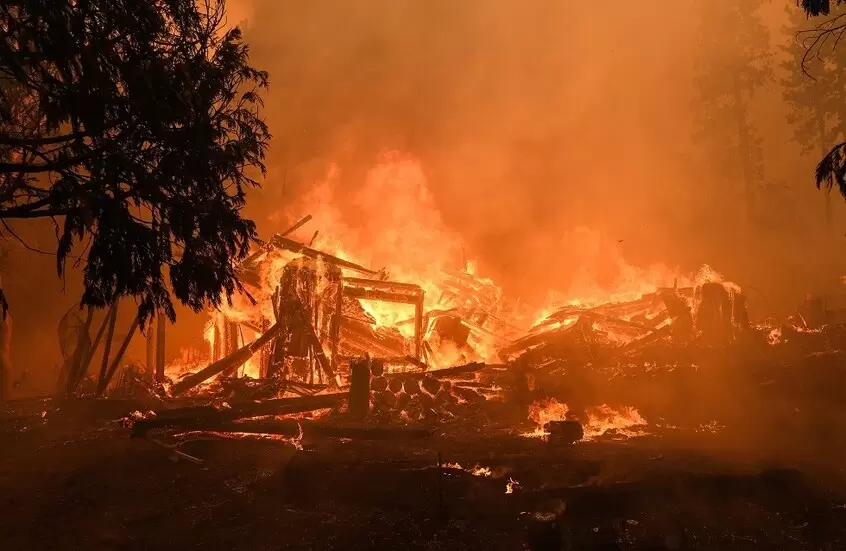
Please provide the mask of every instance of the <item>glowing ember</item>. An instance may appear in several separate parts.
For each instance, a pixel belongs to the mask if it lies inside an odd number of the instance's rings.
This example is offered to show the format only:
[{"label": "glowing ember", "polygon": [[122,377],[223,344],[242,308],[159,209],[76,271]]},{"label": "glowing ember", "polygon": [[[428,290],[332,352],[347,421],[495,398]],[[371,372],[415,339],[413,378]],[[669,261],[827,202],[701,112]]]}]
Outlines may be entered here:
[{"label": "glowing ember", "polygon": [[[240,349],[253,341],[276,320],[274,296],[285,274],[309,271],[308,290],[300,289],[302,281],[296,279],[286,295],[303,293],[322,305],[309,310],[318,340],[324,345],[322,353],[331,360],[333,352],[343,358],[368,353],[381,358],[402,358],[421,345],[424,359],[431,367],[446,367],[476,361],[499,361],[499,351],[531,328],[544,331],[574,325],[581,314],[561,314],[560,308],[570,305],[581,309],[639,299],[662,288],[691,287],[707,282],[721,282],[730,289],[736,289],[707,265],[693,277],[661,264],[642,269],[624,262],[617,240],[610,240],[583,228],[564,239],[573,250],[563,251],[583,268],[564,293],[551,293],[541,309],[506,300],[498,284],[480,274],[475,261],[467,258],[461,236],[446,226],[434,200],[423,168],[417,159],[395,151],[380,158],[353,195],[340,192],[342,176],[337,165],[329,166],[322,181],[274,217],[281,223],[311,217],[285,237],[302,254],[271,247],[254,251],[248,268],[242,265],[252,299],[240,294],[212,315],[204,333],[209,354],[186,354],[167,368],[169,378],[174,381]],[[329,322],[326,318],[324,290],[334,298],[339,275],[348,282],[363,277],[359,270],[340,268],[324,254],[365,267],[366,278],[416,286],[423,290],[422,344],[412,340],[418,326],[413,305],[365,298],[386,296],[363,288],[355,300],[341,294],[343,326],[353,320],[376,335],[377,345],[361,332],[351,336],[352,350],[326,346]],[[290,365],[272,364],[298,380],[325,384],[312,352],[285,355]],[[236,376],[259,378],[271,363],[265,350],[264,359],[255,354],[238,369]],[[631,331],[593,320],[610,341],[624,344],[633,338]],[[672,322],[668,319],[655,320],[663,311],[663,306],[643,313],[656,330]],[[627,322],[635,314],[610,316]],[[549,420],[561,419],[565,411],[551,414]],[[344,340],[343,330],[333,338]]]}]

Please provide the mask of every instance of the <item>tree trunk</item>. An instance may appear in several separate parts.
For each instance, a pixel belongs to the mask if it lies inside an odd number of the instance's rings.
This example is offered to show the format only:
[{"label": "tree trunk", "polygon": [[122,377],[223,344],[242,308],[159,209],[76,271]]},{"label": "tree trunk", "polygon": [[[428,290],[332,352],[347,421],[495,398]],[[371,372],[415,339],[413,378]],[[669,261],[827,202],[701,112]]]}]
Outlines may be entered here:
[{"label": "tree trunk", "polygon": [[755,208],[755,171],[752,157],[751,138],[747,118],[747,114],[739,74],[735,72],[734,101],[734,111],[738,134],[738,149],[742,170],[744,186],[744,196],[746,219],[747,224],[751,224],[754,220]]}]

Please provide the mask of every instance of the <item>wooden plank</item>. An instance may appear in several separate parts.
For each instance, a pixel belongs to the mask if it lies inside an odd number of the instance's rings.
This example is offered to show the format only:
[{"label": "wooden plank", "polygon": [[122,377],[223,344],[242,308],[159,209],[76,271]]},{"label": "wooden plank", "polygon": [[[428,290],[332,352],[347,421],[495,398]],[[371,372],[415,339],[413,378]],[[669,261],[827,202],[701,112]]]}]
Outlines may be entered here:
[{"label": "wooden plank", "polygon": [[422,361],[423,353],[422,347],[423,333],[424,329],[423,327],[424,311],[423,312],[424,305],[424,297],[421,290],[421,295],[415,305],[415,337],[414,335],[415,343],[415,357],[418,361]]},{"label": "wooden plank", "polygon": [[331,369],[333,373],[337,373],[338,363],[338,355],[340,340],[340,334],[343,317],[343,279],[338,284],[335,294],[335,305],[332,317],[330,330],[331,350]]},{"label": "wooden plank", "polygon": [[344,286],[344,294],[349,297],[361,300],[370,300],[387,302],[413,305],[420,301],[420,294],[407,294],[371,289],[365,289],[354,287],[350,287]]},{"label": "wooden plank", "polygon": [[422,289],[419,285],[400,282],[377,280],[349,277],[345,277],[343,281],[351,287],[369,288],[402,293],[402,292],[423,293]]},{"label": "wooden plank", "polygon": [[354,271],[371,275],[379,275],[378,271],[372,270],[359,265],[311,248],[307,246],[280,235],[276,235],[270,240],[270,244],[278,248],[300,254],[306,257],[314,259],[320,258],[331,264]]},{"label": "wooden plank", "polygon": [[215,362],[198,372],[187,376],[171,387],[171,394],[175,396],[187,390],[196,386],[220,373],[229,369],[233,366],[238,367],[244,363],[257,352],[260,348],[268,343],[278,335],[284,327],[283,322],[277,321],[269,330],[254,341],[246,345],[227,356]]}]

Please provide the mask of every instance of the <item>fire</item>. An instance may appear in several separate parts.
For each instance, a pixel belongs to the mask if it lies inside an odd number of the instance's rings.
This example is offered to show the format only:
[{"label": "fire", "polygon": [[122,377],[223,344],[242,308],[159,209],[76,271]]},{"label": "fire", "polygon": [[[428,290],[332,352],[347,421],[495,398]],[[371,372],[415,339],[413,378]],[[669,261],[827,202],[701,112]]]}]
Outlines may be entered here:
[{"label": "fire", "polygon": [[469,473],[475,476],[483,477],[487,478],[493,475],[491,468],[477,465],[471,468],[466,468],[462,467],[459,463],[452,462],[444,464],[444,468],[464,471]]},{"label": "fire", "polygon": [[544,430],[544,426],[551,421],[559,421],[564,419],[568,411],[567,404],[562,404],[552,398],[543,400],[534,402],[530,407],[528,418],[532,420],[537,426],[533,432],[523,434],[523,436],[540,438],[545,439],[548,437],[548,433]]},{"label": "fire", "polygon": [[505,494],[513,494],[515,487],[518,487],[520,484],[512,478],[509,478],[508,482],[506,484]]},{"label": "fire", "polygon": [[[711,282],[721,283],[730,290],[741,291],[736,284],[724,280],[723,276],[707,264],[702,266],[696,274],[686,274],[677,268],[672,269],[662,264],[657,264],[647,268],[641,268],[627,263],[618,250],[605,248],[606,253],[613,258],[617,276],[610,285],[600,286],[597,282],[596,274],[582,268],[567,292],[549,292],[545,303],[534,318],[533,327],[542,323],[554,313],[566,306],[573,306],[581,308],[592,308],[600,305],[633,301],[664,288],[677,288],[694,287]],[[583,229],[579,233],[590,241],[599,243],[596,247],[601,247],[602,239],[598,233]],[[556,322],[555,326],[565,326],[574,322],[576,317]]]},{"label": "fire", "polygon": [[[661,264],[641,269],[624,261],[618,243],[603,239],[598,233],[580,228],[572,237],[577,249],[574,259],[584,267],[564,293],[551,292],[541,308],[518,306],[519,301],[509,301],[497,283],[480,273],[476,260],[467,257],[461,236],[447,227],[431,193],[425,172],[418,159],[394,151],[382,156],[353,194],[343,192],[341,169],[330,164],[322,180],[301,196],[299,200],[276,213],[275,218],[288,224],[308,214],[308,219],[284,237],[292,242],[374,271],[366,279],[417,285],[421,290],[424,319],[421,329],[423,359],[433,367],[445,367],[473,361],[497,361],[500,349],[568,304],[585,308],[633,300],[662,288],[689,287],[708,281],[722,281],[722,277],[706,265],[693,277]],[[276,319],[273,297],[292,262],[304,257],[285,248],[270,247],[254,252],[256,271],[251,273],[250,296],[239,295],[212,315],[204,333],[209,353],[201,355],[207,360],[217,360],[256,340]],[[414,305],[358,298],[357,320],[384,334],[397,335],[400,349],[417,351],[413,337],[418,329]],[[308,291],[315,296],[337,284],[338,268],[318,254],[309,257],[309,270],[316,272],[316,288]],[[268,360],[254,355],[233,375],[260,378]],[[183,357],[167,368],[172,379],[205,366],[194,357],[189,360]],[[544,330],[572,325],[579,316],[559,316],[543,325]],[[439,322],[450,315],[457,320],[448,331],[440,329]],[[344,281],[363,277],[349,268],[342,268]],[[325,323],[324,315],[316,311],[313,323]],[[465,333],[458,343],[446,332]],[[611,279],[598,277],[606,272],[615,274]],[[381,350],[372,355],[390,355]],[[613,327],[606,332],[614,339]],[[333,351],[323,350],[328,358]]]},{"label": "fire", "polygon": [[625,407],[620,410],[613,409],[606,405],[602,405],[588,410],[588,423],[584,426],[585,440],[591,440],[602,436],[613,431],[617,435],[628,438],[645,435],[644,428],[648,423],[634,407]]},{"label": "fire", "polygon": [[[648,423],[634,407],[627,407],[617,410],[604,404],[587,410],[588,421],[584,426],[584,441],[594,440],[607,434],[628,438],[646,435],[645,428]],[[551,421],[564,421],[568,412],[568,406],[551,398],[534,402],[529,408],[528,418],[536,424],[536,428],[530,432],[522,434],[521,436],[547,439],[549,435],[543,427]]]}]

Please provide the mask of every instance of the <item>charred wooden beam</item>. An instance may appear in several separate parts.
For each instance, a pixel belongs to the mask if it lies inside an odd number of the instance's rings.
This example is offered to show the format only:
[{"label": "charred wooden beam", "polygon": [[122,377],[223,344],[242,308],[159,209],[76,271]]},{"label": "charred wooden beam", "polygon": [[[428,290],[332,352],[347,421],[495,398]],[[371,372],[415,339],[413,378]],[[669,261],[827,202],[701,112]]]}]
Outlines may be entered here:
[{"label": "charred wooden beam", "polygon": [[280,235],[276,235],[269,241],[272,246],[298,254],[300,254],[308,258],[315,259],[321,258],[325,261],[343,268],[362,273],[372,275],[378,275],[379,271],[375,271],[326,253],[314,249]]},{"label": "charred wooden beam", "polygon": [[[239,350],[239,327],[238,323],[224,318],[223,325],[223,352],[227,357]],[[234,376],[236,371],[244,362],[226,369],[223,373],[223,375],[229,377]]]},{"label": "charred wooden beam", "polygon": [[[344,294],[349,297],[361,300],[368,300],[388,302],[404,304],[416,305],[421,299],[419,294],[403,293],[355,287],[348,287],[344,285]],[[422,295],[422,290],[419,291]]]},{"label": "charred wooden beam", "polygon": [[219,422],[263,416],[291,414],[330,408],[337,408],[344,404],[348,397],[348,392],[291,398],[285,398],[237,404],[227,409],[220,409],[210,406],[203,406],[160,411],[157,417],[135,421],[132,429],[133,436],[139,436],[151,430],[157,429],[190,427],[202,422]]},{"label": "charred wooden beam", "polygon": [[[364,424],[341,424],[291,419],[279,420],[220,421],[210,420],[200,420],[196,424],[179,427],[183,429],[193,431],[244,434],[272,434],[292,438],[298,437],[301,433],[309,437],[326,438],[351,438],[363,440],[409,440],[426,438],[434,436],[435,432],[430,429],[408,427],[376,426]],[[138,437],[145,432],[133,430],[133,436]]]},{"label": "charred wooden beam", "polygon": [[340,336],[341,326],[343,319],[343,292],[342,283],[339,283],[335,290],[335,297],[334,309],[332,316],[330,330],[331,354],[331,369],[333,373],[337,373],[338,363],[338,352],[340,341]]},{"label": "charred wooden beam", "polygon": [[287,230],[279,235],[282,237],[284,237],[294,232],[303,226],[307,223],[312,219],[312,215],[308,214],[297,222],[291,227]]},{"label": "charred wooden beam", "polygon": [[361,358],[352,362],[350,366],[349,412],[352,417],[361,419],[365,417],[369,411],[370,399],[370,360],[367,358]]},{"label": "charred wooden beam", "polygon": [[422,344],[424,327],[423,329],[424,311],[423,312],[424,304],[424,298],[422,290],[419,297],[415,302],[415,333],[414,337],[415,351],[415,357],[418,361],[422,361],[423,353]]},{"label": "charred wooden beam", "polygon": [[260,348],[268,343],[278,335],[284,327],[283,322],[277,321],[270,329],[254,341],[250,343],[221,359],[215,362],[198,372],[187,376],[171,387],[171,394],[175,396],[202,383],[212,377],[229,369],[236,368],[244,363],[257,352]]},{"label": "charred wooden beam", "polygon": [[359,288],[370,288],[399,293],[409,292],[410,293],[422,293],[422,289],[419,285],[399,282],[347,277],[346,276],[343,280],[346,285]]},{"label": "charred wooden beam", "polygon": [[432,370],[426,372],[406,373],[388,373],[384,375],[390,379],[396,378],[403,379],[421,379],[425,377],[446,378],[453,378],[480,372],[485,369],[486,364],[479,362],[475,362],[467,364],[444,369]]}]

